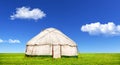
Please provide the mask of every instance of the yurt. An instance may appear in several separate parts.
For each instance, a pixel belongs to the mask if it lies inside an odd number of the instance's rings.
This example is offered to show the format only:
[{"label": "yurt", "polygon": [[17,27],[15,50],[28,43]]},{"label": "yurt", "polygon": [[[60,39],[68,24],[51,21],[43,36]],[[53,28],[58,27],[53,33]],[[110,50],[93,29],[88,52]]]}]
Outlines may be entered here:
[{"label": "yurt", "polygon": [[28,42],[26,46],[26,49],[25,54],[28,56],[52,56],[54,58],[61,58],[63,56],[69,56],[67,57],[73,56],[77,56],[78,54],[77,46],[75,42],[68,37],[60,31],[54,28],[48,28],[42,31],[37,35],[30,40]]}]

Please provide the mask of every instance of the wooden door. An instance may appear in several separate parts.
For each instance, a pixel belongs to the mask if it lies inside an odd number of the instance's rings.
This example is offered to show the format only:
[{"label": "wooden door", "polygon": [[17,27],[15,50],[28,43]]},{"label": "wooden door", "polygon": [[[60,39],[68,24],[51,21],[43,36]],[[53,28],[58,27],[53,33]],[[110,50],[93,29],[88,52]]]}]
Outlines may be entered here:
[{"label": "wooden door", "polygon": [[53,58],[61,58],[61,56],[60,45],[56,45],[52,46],[53,48],[52,47],[52,52]]}]

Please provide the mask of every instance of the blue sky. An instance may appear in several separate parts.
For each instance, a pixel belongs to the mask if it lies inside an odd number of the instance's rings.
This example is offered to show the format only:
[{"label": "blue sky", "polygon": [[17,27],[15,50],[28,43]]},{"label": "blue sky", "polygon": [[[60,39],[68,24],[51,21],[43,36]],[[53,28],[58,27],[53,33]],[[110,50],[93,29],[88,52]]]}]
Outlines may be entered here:
[{"label": "blue sky", "polygon": [[[42,30],[46,28],[52,27],[56,28],[60,30],[65,34],[76,42],[78,46],[79,52],[84,53],[112,53],[112,52],[116,53],[120,52],[120,3],[119,5],[120,1],[118,0],[11,0],[13,1],[7,0],[1,0],[0,3],[0,49],[1,47],[0,51],[1,53],[8,52],[25,52],[25,48],[27,41],[28,41]],[[23,11],[24,9],[24,11],[22,15],[20,11]],[[24,13],[25,12],[27,13],[27,17]],[[37,10],[37,14],[36,12]],[[34,11],[34,15],[33,13]]]}]

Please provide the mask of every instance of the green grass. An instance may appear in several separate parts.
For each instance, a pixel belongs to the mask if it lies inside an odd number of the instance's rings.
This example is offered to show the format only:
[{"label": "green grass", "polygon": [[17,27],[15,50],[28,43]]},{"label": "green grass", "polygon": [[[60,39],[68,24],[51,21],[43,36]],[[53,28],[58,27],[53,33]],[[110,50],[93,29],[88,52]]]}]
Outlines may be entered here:
[{"label": "green grass", "polygon": [[50,57],[25,57],[25,54],[23,53],[0,53],[0,65],[120,65],[120,53],[96,53],[92,54],[94,53],[89,53],[79,54],[78,58],[63,58],[65,57],[58,59],[54,59]]}]

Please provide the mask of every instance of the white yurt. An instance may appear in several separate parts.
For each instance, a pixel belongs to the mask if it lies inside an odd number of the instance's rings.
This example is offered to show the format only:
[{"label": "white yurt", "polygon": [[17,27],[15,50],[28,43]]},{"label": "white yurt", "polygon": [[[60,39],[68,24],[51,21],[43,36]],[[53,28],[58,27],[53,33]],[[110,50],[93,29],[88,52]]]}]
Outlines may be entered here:
[{"label": "white yurt", "polygon": [[25,54],[28,56],[48,56],[48,55],[53,57],[54,58],[61,58],[61,56],[77,56],[78,54],[77,46],[75,42],[68,37],[60,31],[54,28],[48,28],[44,30],[30,40],[28,42],[26,46],[26,49]]}]

